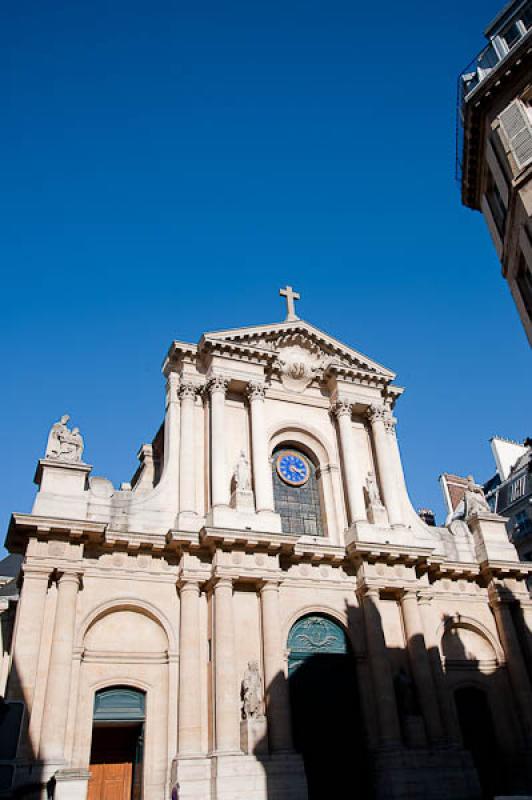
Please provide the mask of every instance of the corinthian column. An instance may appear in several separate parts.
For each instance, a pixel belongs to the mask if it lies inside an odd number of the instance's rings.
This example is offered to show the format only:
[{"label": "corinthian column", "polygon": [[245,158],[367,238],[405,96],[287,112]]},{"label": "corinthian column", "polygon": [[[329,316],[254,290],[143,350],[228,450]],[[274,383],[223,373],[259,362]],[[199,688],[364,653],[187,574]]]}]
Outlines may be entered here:
[{"label": "corinthian column", "polygon": [[273,487],[264,415],[264,401],[265,393],[263,384],[259,382],[250,382],[247,387],[247,394],[250,406],[252,451],[252,466],[256,508],[257,512],[265,511],[270,512],[274,511]]},{"label": "corinthian column", "polygon": [[180,513],[191,514],[196,514],[195,495],[195,461],[194,438],[194,407],[197,388],[193,382],[182,382],[179,389],[179,395],[181,400],[180,429],[179,474],[179,501]]},{"label": "corinthian column", "polygon": [[216,752],[221,753],[234,753],[240,751],[240,732],[239,728],[240,706],[235,669],[235,652],[232,581],[228,578],[219,578],[215,584],[214,591],[214,645],[215,667],[215,732]]},{"label": "corinthian column", "polygon": [[225,398],[228,382],[225,378],[217,376],[211,379],[208,385],[211,401],[211,504],[213,508],[217,506],[229,506],[229,499],[230,482],[226,465],[225,440]]},{"label": "corinthian column", "polygon": [[57,762],[64,760],[64,745],[70,693],[72,661],[76,614],[76,605],[80,582],[79,573],[63,572],[58,579],[57,588],[57,599],[51,649],[41,733],[40,756],[47,760]]},{"label": "corinthian column", "polygon": [[264,656],[264,669],[265,691],[268,725],[268,735],[271,752],[288,751],[292,749],[290,709],[288,686],[284,668],[282,644],[280,634],[279,593],[278,586],[275,582],[266,582],[260,590],[261,602]]},{"label": "corinthian column", "polygon": [[389,436],[394,435],[394,425],[393,418],[383,407],[372,405],[367,412],[371,425],[376,456],[378,473],[380,478],[384,502],[387,510],[390,526],[398,526],[402,524],[402,518],[396,485],[395,460],[389,442]]},{"label": "corinthian column", "polygon": [[199,608],[199,584],[194,581],[183,581],[180,586],[180,633],[179,656],[179,695],[178,718],[178,741],[179,755],[198,755],[201,750],[201,706],[199,701],[201,688],[200,681],[200,631]]},{"label": "corinthian column", "polygon": [[344,400],[340,400],[333,406],[332,410],[337,419],[338,424],[340,444],[347,497],[349,514],[349,523],[352,524],[358,521],[366,520],[366,515],[362,479],[358,465],[354,444],[351,420],[351,404]]}]

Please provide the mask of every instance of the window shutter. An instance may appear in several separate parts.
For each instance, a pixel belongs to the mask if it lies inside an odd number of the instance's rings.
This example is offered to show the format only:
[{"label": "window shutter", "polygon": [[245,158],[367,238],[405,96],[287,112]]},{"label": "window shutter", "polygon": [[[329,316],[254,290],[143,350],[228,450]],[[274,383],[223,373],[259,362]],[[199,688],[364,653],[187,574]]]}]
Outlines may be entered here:
[{"label": "window shutter", "polygon": [[520,170],[524,167],[532,160],[532,125],[526,110],[520,101],[516,100],[511,103],[499,116],[500,121],[512,153]]}]

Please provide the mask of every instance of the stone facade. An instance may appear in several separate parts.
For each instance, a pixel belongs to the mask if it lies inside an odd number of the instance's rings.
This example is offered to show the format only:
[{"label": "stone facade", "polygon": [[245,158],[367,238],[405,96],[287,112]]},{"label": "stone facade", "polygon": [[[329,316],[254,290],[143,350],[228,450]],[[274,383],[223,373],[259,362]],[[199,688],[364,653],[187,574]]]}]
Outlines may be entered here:
[{"label": "stone facade", "polygon": [[[532,690],[527,666],[531,653],[526,633],[532,610],[525,582],[529,566],[520,563],[506,535],[504,521],[477,502],[448,528],[428,527],[414,511],[407,495],[395,429],[394,405],[401,394],[390,371],[295,316],[293,304],[286,322],[205,334],[197,345],[173,342],[165,359],[166,401],[164,420],[152,443],[142,446],[134,479],[117,490],[82,460],[82,442],[62,417],[35,475],[38,490],[31,514],[14,514],[6,540],[10,551],[25,556],[8,668],[6,708],[24,708],[15,756],[0,758],[4,795],[99,799],[99,780],[106,781],[96,752],[107,729],[127,723],[143,745],[133,760],[132,796],[153,800],[304,800],[310,784],[312,797],[335,797],[356,788],[367,798],[480,798],[479,779],[505,790],[529,788],[532,738]],[[322,535],[292,534],[283,529],[288,514],[304,517],[312,502],[319,511]],[[479,741],[486,743],[486,720],[496,719],[483,752],[477,749],[467,702],[484,710],[477,720]],[[486,772],[486,754],[492,747],[502,775],[494,778]],[[289,484],[292,468],[294,488],[282,505],[278,488]]]},{"label": "stone facade", "polygon": [[532,41],[532,3],[516,0],[507,4],[485,32],[489,42],[462,74],[459,85],[459,131],[458,154],[463,204],[482,212],[486,221],[502,267],[502,274],[507,282],[530,344],[532,344]]}]

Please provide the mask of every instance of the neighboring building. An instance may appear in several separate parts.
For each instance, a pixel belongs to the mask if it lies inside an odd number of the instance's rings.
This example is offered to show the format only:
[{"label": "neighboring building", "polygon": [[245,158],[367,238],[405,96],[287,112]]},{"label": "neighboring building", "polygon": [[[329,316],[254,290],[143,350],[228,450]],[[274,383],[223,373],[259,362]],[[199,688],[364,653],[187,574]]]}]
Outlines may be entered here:
[{"label": "neighboring building", "polygon": [[[496,473],[477,489],[482,489],[490,508],[496,513],[506,518],[506,527],[510,541],[514,544],[521,559],[532,562],[532,440],[527,438],[523,444],[499,437],[493,437],[490,442],[496,466]],[[448,513],[448,521],[461,506],[468,479],[465,477],[444,473],[440,478]]]},{"label": "neighboring building", "polygon": [[509,537],[515,546],[521,559],[532,562],[532,440],[528,439],[521,445],[495,436],[491,443],[498,471],[484,486],[485,495],[494,512],[508,518],[507,527]]},{"label": "neighboring building", "polygon": [[532,344],[532,38],[532,0],[517,0],[508,4],[485,31],[489,43],[463,72],[459,82],[458,163],[463,203],[472,209],[481,210],[484,215],[502,265],[502,274],[507,281],[530,343]]},{"label": "neighboring building", "polygon": [[525,581],[532,567],[519,561],[502,518],[491,512],[480,493],[469,487],[462,512],[445,527],[426,525],[414,510],[407,495],[392,411],[403,390],[394,384],[395,373],[294,315],[292,290],[288,287],[289,314],[284,322],[205,333],[197,345],[173,341],[165,360],[166,406],[161,428],[139,452],[141,463],[133,480],[117,489],[82,460],[83,440],[66,415],[53,426],[35,477],[38,489],[31,514],[14,513],[6,541],[10,551],[24,556],[5,701],[0,710],[0,774],[5,796],[81,800],[113,797],[156,800],[290,800],[359,796],[365,800],[472,800],[484,796],[532,792],[532,688],[527,667],[532,655],[526,631],[532,612]]}]

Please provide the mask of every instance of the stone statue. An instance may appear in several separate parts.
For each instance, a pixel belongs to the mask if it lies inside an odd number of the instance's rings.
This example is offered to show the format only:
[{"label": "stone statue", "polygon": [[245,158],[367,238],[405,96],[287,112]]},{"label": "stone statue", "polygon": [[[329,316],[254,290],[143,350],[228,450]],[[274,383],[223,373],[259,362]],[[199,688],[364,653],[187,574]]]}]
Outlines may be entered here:
[{"label": "stone statue", "polygon": [[251,475],[249,462],[245,454],[244,450],[241,450],[239,458],[234,473],[234,477],[235,487],[237,491],[243,491],[247,492],[251,491]]},{"label": "stone statue", "polygon": [[477,487],[472,476],[470,474],[467,478],[467,484],[464,495],[464,517],[467,521],[474,513],[492,513],[492,511],[481,488]]},{"label": "stone statue", "polygon": [[264,715],[263,712],[262,683],[259,671],[259,666],[256,660],[248,661],[248,666],[244,674],[241,687],[242,709],[242,716],[244,720],[257,719],[262,719]]},{"label": "stone statue", "polygon": [[67,425],[70,418],[66,413],[52,427],[49,434],[45,456],[45,458],[50,459],[73,463],[81,461],[84,445],[83,439],[77,427],[70,430]]},{"label": "stone statue", "polygon": [[366,489],[370,505],[375,506],[382,506],[382,502],[375,474],[371,471],[367,474],[366,483]]}]

